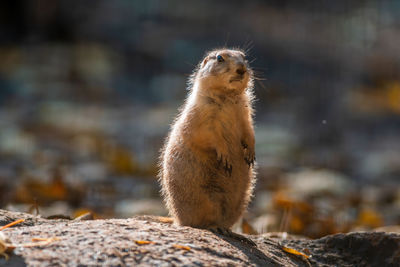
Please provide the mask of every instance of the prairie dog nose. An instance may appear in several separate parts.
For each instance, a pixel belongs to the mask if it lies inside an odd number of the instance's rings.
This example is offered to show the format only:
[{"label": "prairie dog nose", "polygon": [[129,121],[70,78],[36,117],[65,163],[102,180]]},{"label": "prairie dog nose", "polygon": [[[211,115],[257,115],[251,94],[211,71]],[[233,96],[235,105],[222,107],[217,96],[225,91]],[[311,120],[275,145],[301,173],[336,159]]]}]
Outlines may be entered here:
[{"label": "prairie dog nose", "polygon": [[237,66],[236,73],[240,75],[243,75],[246,71],[246,69],[243,63],[238,63]]}]

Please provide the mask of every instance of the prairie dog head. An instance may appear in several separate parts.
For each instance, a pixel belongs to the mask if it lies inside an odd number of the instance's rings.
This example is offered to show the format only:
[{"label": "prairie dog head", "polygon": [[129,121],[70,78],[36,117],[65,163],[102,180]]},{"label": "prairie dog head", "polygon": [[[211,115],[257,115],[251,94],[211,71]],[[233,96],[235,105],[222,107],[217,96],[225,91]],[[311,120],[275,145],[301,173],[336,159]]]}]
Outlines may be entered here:
[{"label": "prairie dog head", "polygon": [[222,49],[220,50],[216,50],[209,52],[199,66],[195,78],[199,82],[200,88],[205,88],[216,92],[219,91],[228,91],[240,94],[248,87],[251,85],[252,75],[252,71],[248,66],[247,61],[243,52],[239,50],[227,49]]}]

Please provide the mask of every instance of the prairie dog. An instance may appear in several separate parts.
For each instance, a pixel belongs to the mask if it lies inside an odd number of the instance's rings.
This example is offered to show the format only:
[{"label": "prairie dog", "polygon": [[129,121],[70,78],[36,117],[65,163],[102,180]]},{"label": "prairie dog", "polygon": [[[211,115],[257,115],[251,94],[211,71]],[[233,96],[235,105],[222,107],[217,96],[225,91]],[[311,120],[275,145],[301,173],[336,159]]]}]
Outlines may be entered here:
[{"label": "prairie dog", "polygon": [[179,114],[172,125],[161,155],[159,179],[161,184],[163,197],[170,214],[178,225],[222,231],[229,231],[233,224],[240,218],[247,206],[251,197],[255,180],[254,162],[255,158],[255,141],[252,115],[253,117],[252,101],[253,75],[243,51],[230,49],[221,49],[209,52],[196,68],[189,81],[190,92]]}]

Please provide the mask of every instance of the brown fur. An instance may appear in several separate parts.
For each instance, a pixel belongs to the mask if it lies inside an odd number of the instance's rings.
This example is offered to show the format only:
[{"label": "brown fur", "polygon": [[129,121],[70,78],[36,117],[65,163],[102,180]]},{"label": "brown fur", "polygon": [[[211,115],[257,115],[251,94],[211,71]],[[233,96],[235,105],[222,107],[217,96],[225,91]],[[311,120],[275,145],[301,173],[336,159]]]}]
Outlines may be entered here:
[{"label": "brown fur", "polygon": [[[255,144],[252,114],[253,87],[252,72],[247,65],[244,53],[238,50],[221,49],[209,52],[202,62],[197,67],[189,82],[190,92],[186,102],[172,126],[161,155],[159,179],[162,187],[162,193],[168,209],[177,224],[201,228],[224,228],[229,229],[241,217],[251,198],[255,179],[254,162],[254,148]],[[223,56],[223,62],[218,62],[218,55]],[[241,77],[239,69],[245,71]]]}]

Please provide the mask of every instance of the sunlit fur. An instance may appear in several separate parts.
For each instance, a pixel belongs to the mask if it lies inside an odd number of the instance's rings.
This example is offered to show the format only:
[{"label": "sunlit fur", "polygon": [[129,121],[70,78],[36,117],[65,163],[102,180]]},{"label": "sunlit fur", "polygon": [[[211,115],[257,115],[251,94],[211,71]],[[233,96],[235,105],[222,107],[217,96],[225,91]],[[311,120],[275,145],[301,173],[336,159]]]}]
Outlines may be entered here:
[{"label": "sunlit fur", "polygon": [[[213,228],[218,227],[229,228],[240,218],[247,206],[251,197],[255,178],[254,165],[248,163],[244,158],[254,158],[254,147],[255,143],[252,114],[253,85],[252,72],[247,64],[244,53],[238,50],[221,49],[209,52],[199,64],[189,81],[190,92],[178,116],[172,126],[161,155],[159,179],[162,187],[162,193],[167,207],[176,224],[202,228]],[[245,71],[241,80],[236,71],[243,64]],[[223,167],[225,163],[232,165],[232,172]],[[225,60],[219,63],[216,55],[221,55]]]}]

